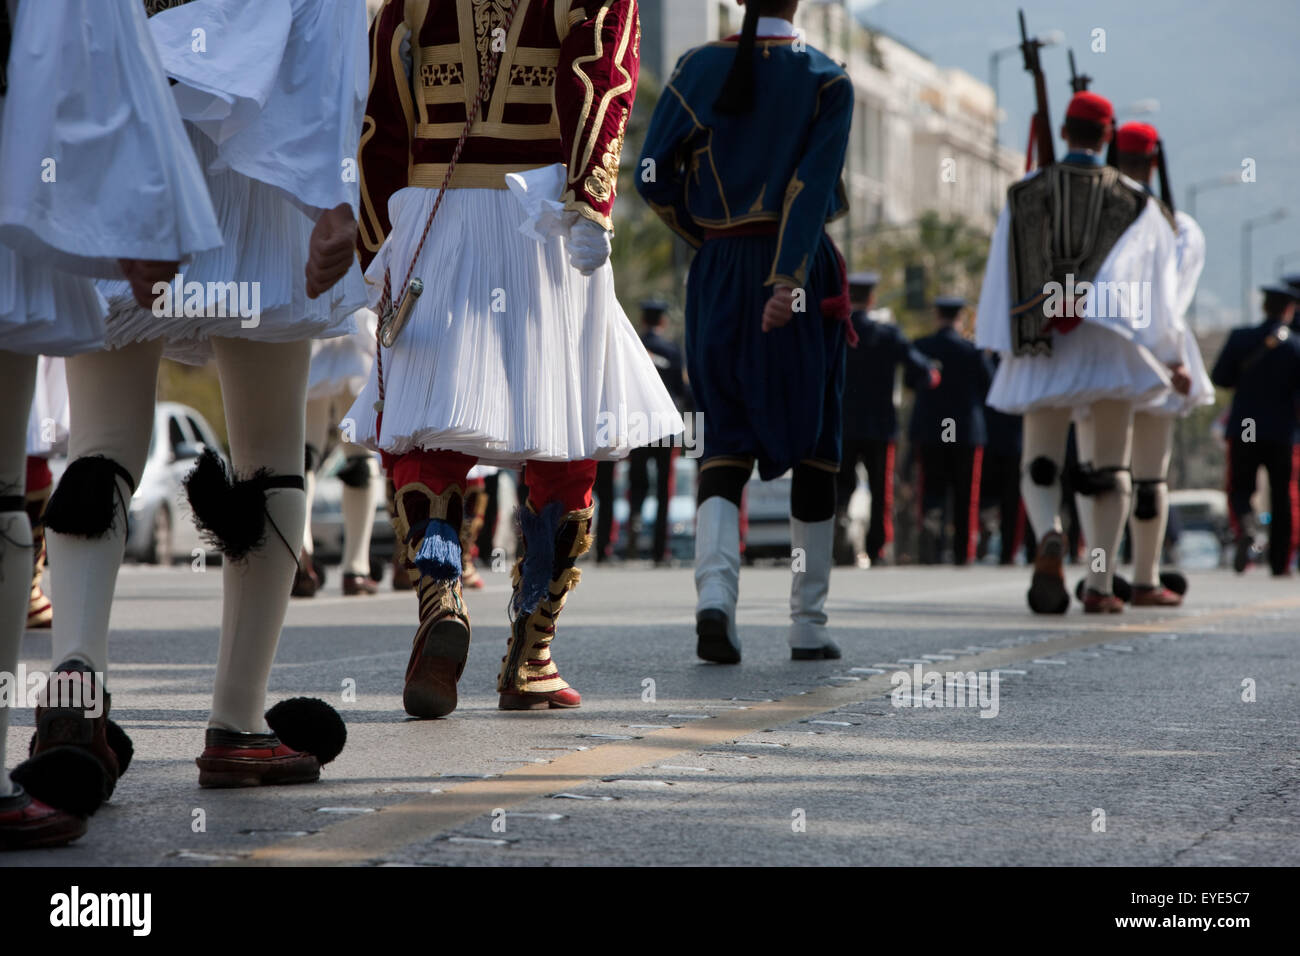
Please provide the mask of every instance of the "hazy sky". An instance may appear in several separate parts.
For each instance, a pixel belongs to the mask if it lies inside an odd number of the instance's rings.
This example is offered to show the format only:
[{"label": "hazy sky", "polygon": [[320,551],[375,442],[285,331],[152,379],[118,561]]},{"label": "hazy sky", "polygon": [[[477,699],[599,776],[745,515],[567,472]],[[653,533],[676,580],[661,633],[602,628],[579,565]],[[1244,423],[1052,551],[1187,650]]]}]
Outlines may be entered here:
[{"label": "hazy sky", "polygon": [[[1079,70],[1096,78],[1091,89],[1113,100],[1122,122],[1135,117],[1157,126],[1167,147],[1176,203],[1185,207],[1188,185],[1226,173],[1240,173],[1244,158],[1255,159],[1257,181],[1199,193],[1194,214],[1207,235],[1207,262],[1198,293],[1200,323],[1235,323],[1241,318],[1242,222],[1284,206],[1290,215],[1279,223],[1259,226],[1253,233],[1252,287],[1274,277],[1276,259],[1285,255],[1284,270],[1300,274],[1300,0],[1026,0],[851,0],[851,5],[869,21],[943,65],[958,67],[987,82],[991,50],[1018,43],[1017,8],[1024,7],[1030,33],[1065,32],[1065,45],[1043,50],[1053,127],[1058,130],[1070,95],[1066,49],[1072,47]],[[1003,140],[1024,148],[1033,101],[1032,83],[1017,52],[1000,60],[1000,101],[1007,118],[1002,127]],[[1159,111],[1142,117],[1125,116],[1127,106],[1144,99],[1159,100]],[[1092,35],[1095,28],[1105,29],[1106,52],[1092,53]],[[1252,320],[1258,307],[1252,295]]]}]

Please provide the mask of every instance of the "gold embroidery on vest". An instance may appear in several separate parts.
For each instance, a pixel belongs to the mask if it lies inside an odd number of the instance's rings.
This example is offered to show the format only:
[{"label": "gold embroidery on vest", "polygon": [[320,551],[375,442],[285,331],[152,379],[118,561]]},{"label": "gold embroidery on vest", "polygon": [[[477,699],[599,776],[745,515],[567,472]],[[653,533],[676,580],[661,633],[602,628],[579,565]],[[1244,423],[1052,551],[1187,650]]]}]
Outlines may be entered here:
[{"label": "gold embroidery on vest", "polygon": [[617,133],[607,146],[601,158],[601,165],[594,167],[584,184],[587,193],[599,203],[606,203],[616,192],[616,184],[625,138],[628,110],[624,108]]}]

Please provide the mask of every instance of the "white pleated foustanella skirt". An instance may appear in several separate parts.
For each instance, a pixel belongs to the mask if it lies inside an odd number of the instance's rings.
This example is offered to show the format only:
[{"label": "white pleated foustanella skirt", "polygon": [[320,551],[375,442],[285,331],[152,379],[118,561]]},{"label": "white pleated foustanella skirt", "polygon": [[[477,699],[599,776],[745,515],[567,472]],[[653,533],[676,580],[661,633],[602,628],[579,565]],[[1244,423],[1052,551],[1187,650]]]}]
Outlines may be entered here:
[{"label": "white pleated foustanella skirt", "polygon": [[58,271],[49,267],[43,259],[20,256],[7,247],[0,244],[0,350],[24,354],[67,356],[100,349],[104,346],[106,303],[91,279]]},{"label": "white pleated foustanella skirt", "polygon": [[[459,451],[496,465],[512,465],[531,459],[557,461],[620,458],[635,448],[682,432],[682,420],[615,294],[612,269],[608,262],[589,278],[570,267],[562,234],[537,232],[538,218],[512,190],[450,189],[446,194],[415,271],[425,287],[394,347],[381,353],[385,392],[381,431],[377,433],[378,374],[373,374],[351,411],[359,442],[396,454],[418,449]],[[385,267],[390,268],[394,296],[398,295],[438,191],[408,187],[394,194],[389,203],[392,232],[368,271],[373,307],[382,293]],[[562,166],[526,173],[531,189],[543,188],[553,210],[563,178]]]},{"label": "white pleated foustanella skirt", "polygon": [[1103,399],[1126,400],[1138,405],[1158,398],[1171,387],[1168,373],[1147,349],[1097,323],[1085,321],[1068,334],[1053,335],[1051,356],[1024,356],[1004,355],[988,394],[987,403],[1002,412],[1019,415],[1040,408],[1079,408]]},{"label": "white pleated foustanella skirt", "polygon": [[376,343],[375,336],[377,317],[371,309],[360,309],[352,316],[357,329],[350,334],[321,339],[313,342],[308,384],[308,399],[331,398],[343,392],[353,397],[362,390],[373,366]]},{"label": "white pleated foustanella skirt", "polygon": [[359,267],[355,265],[331,290],[314,300],[306,296],[305,269],[313,223],[282,191],[227,168],[213,172],[218,149],[206,135],[187,122],[186,129],[205,176],[225,244],[197,255],[182,270],[161,316],[137,305],[125,281],[105,280],[98,286],[109,302],[107,333],[109,347],[118,348],[137,341],[164,338],[166,357],[191,364],[202,364],[212,356],[210,338],[225,337],[271,342],[287,342],[344,335],[356,329],[351,314],[365,305],[366,291]]}]

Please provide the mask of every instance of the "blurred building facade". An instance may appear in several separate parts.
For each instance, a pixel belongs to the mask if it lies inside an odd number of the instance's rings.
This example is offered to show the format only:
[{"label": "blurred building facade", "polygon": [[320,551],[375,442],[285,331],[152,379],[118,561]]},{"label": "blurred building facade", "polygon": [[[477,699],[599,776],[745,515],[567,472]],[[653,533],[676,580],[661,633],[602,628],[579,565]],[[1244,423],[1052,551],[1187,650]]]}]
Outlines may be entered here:
[{"label": "blurred building facade", "polygon": [[[844,176],[853,207],[850,217],[836,226],[845,245],[851,233],[856,251],[878,230],[907,225],[927,210],[961,218],[990,234],[1009,185],[1024,173],[1024,153],[1007,145],[994,147],[996,106],[991,87],[961,70],[941,67],[903,43],[862,25],[844,6],[833,2],[814,3],[804,0],[795,23],[809,44],[846,66],[856,91],[856,112]],[[734,34],[740,30],[743,9],[730,0],[642,0],[642,69],[666,81],[682,53],[700,43]]]}]

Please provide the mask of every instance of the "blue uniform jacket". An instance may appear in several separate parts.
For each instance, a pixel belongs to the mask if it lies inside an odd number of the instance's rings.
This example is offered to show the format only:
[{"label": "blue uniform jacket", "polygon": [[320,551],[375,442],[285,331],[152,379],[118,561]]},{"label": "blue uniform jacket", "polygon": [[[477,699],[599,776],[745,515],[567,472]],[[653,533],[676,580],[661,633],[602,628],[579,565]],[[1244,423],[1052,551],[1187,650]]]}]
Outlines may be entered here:
[{"label": "blue uniform jacket", "polygon": [[853,312],[852,321],[859,338],[858,347],[847,350],[844,398],[844,441],[889,441],[896,438],[898,431],[897,411],[894,404],[894,386],[896,369],[901,364],[904,368],[904,382],[911,389],[927,388],[931,365],[927,358],[914,348],[897,325],[870,319],[864,310]]},{"label": "blue uniform jacket", "polygon": [[[650,124],[636,180],[638,191],[667,224],[697,248],[686,286],[686,352],[692,392],[704,419],[703,458],[711,460],[756,461],[761,478],[768,480],[803,462],[834,469],[841,458],[846,304],[843,262],[825,230],[826,223],[848,209],[840,179],[853,115],[853,88],[844,71],[822,53],[787,38],[757,40],[754,67],[756,108],[742,115],[715,114],[713,105],[739,46],[734,40],[708,44],[685,53],[660,98]],[[787,325],[763,332],[760,318],[776,284],[799,291],[794,317]]]},{"label": "blue uniform jacket", "polygon": [[983,446],[988,441],[983,411],[985,399],[992,380],[991,364],[983,352],[959,334],[955,328],[948,327],[916,340],[913,344],[915,349],[938,364],[941,374],[941,383],[937,389],[918,392],[909,430],[909,438],[914,443],[938,444],[943,442],[945,419],[951,418],[955,424],[954,443]]},{"label": "blue uniform jacket", "polygon": [[1255,441],[1292,443],[1296,425],[1296,396],[1300,383],[1300,336],[1276,320],[1267,320],[1258,325],[1232,330],[1215,364],[1211,376],[1214,385],[1235,390],[1227,422],[1226,435],[1230,441],[1241,442],[1246,419],[1253,419]]},{"label": "blue uniform jacket", "polygon": [[[805,286],[826,223],[848,211],[841,178],[854,102],[853,87],[844,70],[821,52],[806,46],[796,52],[790,38],[758,40],[756,50],[756,108],[754,114],[739,116],[715,114],[712,106],[738,47],[734,41],[720,41],[695,48],[682,56],[658,103],[644,145],[636,185],[643,198],[676,232],[697,248],[704,242],[706,231],[770,224],[778,228],[778,243],[765,285]],[[823,295],[836,295],[840,289],[820,290]]]}]

